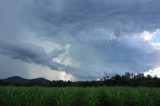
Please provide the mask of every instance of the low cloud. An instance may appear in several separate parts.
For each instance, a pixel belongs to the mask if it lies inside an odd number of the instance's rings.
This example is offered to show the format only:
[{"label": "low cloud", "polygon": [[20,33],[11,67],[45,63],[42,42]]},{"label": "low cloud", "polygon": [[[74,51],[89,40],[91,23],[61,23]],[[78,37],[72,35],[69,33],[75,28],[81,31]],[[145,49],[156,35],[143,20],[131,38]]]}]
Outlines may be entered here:
[{"label": "low cloud", "polygon": [[16,44],[12,44],[6,43],[8,44],[2,43],[1,44],[0,49],[0,53],[4,55],[10,56],[13,59],[18,59],[24,61],[22,62],[34,63],[50,67],[52,69],[56,70],[60,70],[61,66],[62,67],[64,66],[60,64],[52,61],[52,59],[57,57],[62,53],[63,53],[64,50],[55,50],[48,54],[45,52],[43,48],[28,44],[20,43]]},{"label": "low cloud", "polygon": [[[160,64],[160,50],[155,47],[150,39],[151,35],[147,35],[153,33],[160,28],[160,13],[159,0],[122,0],[124,1],[108,0],[71,0],[67,1],[63,0],[58,1],[56,0],[38,0],[40,1],[32,0],[18,0],[16,1],[0,1],[0,13],[2,17],[0,17],[0,54],[4,55],[23,62],[38,64],[46,67],[46,66],[53,70],[63,71],[74,76],[76,80],[81,80],[96,79],[100,77],[105,73],[123,73],[127,71],[130,72],[143,72],[158,67]],[[49,50],[46,53],[47,48],[53,48]]]}]

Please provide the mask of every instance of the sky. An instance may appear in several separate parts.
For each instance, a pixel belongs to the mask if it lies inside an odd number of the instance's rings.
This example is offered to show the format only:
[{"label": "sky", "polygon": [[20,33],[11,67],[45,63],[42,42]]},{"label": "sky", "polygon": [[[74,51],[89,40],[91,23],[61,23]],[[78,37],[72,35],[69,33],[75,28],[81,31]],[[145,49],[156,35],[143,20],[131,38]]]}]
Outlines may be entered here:
[{"label": "sky", "polygon": [[91,80],[98,79],[104,76],[104,72],[110,75],[115,74],[123,74],[126,72],[141,73],[160,76],[160,0],[13,0],[0,0],[0,78],[6,78],[12,76],[20,76],[26,78],[33,78],[42,77],[51,80]]}]

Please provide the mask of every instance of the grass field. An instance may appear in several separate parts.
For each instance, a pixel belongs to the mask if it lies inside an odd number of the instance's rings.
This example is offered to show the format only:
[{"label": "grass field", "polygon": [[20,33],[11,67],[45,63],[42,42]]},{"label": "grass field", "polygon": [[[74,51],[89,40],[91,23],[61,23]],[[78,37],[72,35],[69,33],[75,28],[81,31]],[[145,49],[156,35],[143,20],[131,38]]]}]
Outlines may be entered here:
[{"label": "grass field", "polygon": [[146,88],[138,87],[140,88],[122,87],[99,87],[95,88],[93,87],[83,88],[77,87],[57,88],[53,88],[33,87],[30,88],[26,87],[0,87],[0,106],[160,106],[160,89],[158,88]]}]

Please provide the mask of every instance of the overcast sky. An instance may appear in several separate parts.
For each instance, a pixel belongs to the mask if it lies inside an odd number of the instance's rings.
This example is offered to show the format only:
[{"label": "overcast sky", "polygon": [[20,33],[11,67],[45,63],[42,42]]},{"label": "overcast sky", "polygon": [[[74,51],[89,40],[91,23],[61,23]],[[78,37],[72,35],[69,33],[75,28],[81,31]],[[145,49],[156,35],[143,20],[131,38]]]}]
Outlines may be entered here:
[{"label": "overcast sky", "polygon": [[146,74],[156,74],[160,76],[160,0],[0,0],[0,78],[4,78],[12,76],[20,76],[26,78],[32,78],[43,77],[52,80],[88,80],[97,79],[103,76],[104,73],[113,74],[117,73],[122,74],[126,72],[132,72],[136,73],[143,72]]}]

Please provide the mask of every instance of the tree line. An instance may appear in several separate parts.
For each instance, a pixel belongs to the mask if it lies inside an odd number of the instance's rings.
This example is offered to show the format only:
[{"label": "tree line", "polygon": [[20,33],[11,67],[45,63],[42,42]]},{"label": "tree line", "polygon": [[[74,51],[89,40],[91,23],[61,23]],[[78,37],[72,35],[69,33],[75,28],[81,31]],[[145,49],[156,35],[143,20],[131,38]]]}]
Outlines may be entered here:
[{"label": "tree line", "polygon": [[52,87],[91,87],[108,86],[129,86],[136,87],[140,86],[151,87],[160,87],[160,78],[159,78],[156,76],[151,76],[149,75],[145,76],[143,75],[145,74],[141,73],[136,74],[127,72],[123,75],[120,75],[118,74],[111,76],[106,75],[102,78],[98,80],[88,81],[75,81],[77,82],[69,81],[65,81],[61,80],[55,81],[44,80],[46,79],[40,80],[35,79],[33,80],[27,80],[25,81],[17,80],[11,79],[13,80],[0,80],[0,86],[23,86],[30,87],[35,86]]}]

